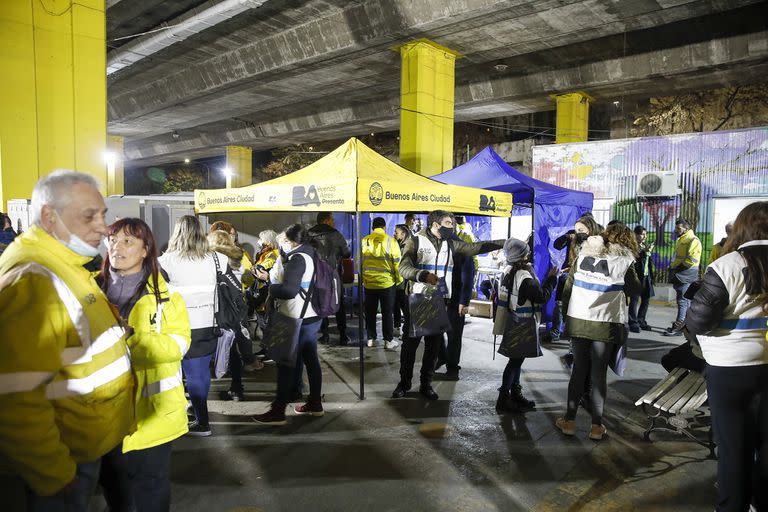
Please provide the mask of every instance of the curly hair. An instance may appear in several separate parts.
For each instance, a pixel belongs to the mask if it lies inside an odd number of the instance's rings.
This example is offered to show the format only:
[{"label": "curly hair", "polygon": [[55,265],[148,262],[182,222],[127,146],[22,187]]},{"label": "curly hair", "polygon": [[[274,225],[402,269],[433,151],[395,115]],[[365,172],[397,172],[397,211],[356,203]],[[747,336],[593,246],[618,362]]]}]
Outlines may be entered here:
[{"label": "curly hair", "polygon": [[600,235],[606,244],[617,244],[628,248],[636,259],[639,251],[639,246],[632,230],[622,223],[616,223],[608,226]]}]

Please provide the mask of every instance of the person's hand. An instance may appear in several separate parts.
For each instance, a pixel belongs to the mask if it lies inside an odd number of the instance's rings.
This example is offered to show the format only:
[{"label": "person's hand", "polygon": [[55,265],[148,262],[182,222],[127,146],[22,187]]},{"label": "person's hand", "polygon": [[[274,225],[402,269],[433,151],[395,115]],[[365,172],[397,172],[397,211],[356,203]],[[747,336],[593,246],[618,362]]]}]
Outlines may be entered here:
[{"label": "person's hand", "polygon": [[439,279],[437,275],[433,273],[428,273],[425,278],[424,282],[431,285],[437,285],[439,281]]},{"label": "person's hand", "polygon": [[576,237],[575,233],[572,233],[567,235],[568,239],[572,241],[573,239],[574,241]]},{"label": "person's hand", "polygon": [[551,267],[546,277],[548,278],[551,277],[557,276],[558,272],[558,268],[556,266],[552,266],[554,267]]},{"label": "person's hand", "polygon": [[128,324],[125,328],[125,335],[126,339],[129,338],[134,335],[135,331],[133,327],[129,325]]},{"label": "person's hand", "polygon": [[468,306],[460,304],[459,304],[458,308],[458,312],[459,316],[465,316],[467,315],[469,310]]},{"label": "person's hand", "polygon": [[78,477],[76,474],[71,481],[60,490],[56,494],[56,496],[62,496],[67,495],[75,491],[78,485],[79,481]]},{"label": "person's hand", "polygon": [[252,270],[253,273],[258,279],[262,281],[266,281],[269,279],[269,275],[265,270],[255,267]]}]

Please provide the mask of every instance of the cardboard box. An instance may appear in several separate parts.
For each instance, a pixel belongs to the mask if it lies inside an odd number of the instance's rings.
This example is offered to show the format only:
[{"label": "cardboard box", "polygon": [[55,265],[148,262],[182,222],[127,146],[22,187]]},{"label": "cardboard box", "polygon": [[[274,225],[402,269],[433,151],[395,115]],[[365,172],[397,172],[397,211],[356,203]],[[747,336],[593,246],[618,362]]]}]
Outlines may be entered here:
[{"label": "cardboard box", "polygon": [[471,300],[469,307],[469,315],[476,317],[491,318],[492,316],[492,302],[483,300]]}]

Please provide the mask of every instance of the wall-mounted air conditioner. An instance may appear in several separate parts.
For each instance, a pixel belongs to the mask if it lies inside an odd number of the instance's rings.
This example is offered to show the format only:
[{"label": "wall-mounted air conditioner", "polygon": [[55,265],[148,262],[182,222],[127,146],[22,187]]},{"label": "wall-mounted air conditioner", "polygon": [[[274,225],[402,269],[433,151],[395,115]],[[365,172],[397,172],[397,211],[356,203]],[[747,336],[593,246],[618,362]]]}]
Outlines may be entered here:
[{"label": "wall-mounted air conditioner", "polygon": [[678,180],[676,172],[639,172],[636,193],[637,197],[670,197],[678,195],[682,193],[681,189],[678,186]]}]

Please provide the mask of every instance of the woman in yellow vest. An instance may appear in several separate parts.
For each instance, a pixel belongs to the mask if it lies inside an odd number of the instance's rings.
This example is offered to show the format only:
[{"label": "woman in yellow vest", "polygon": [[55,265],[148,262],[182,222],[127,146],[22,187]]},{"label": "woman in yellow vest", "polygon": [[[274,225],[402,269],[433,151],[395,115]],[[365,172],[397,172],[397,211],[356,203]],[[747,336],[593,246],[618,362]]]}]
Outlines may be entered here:
[{"label": "woman in yellow vest", "polygon": [[181,370],[181,361],[190,344],[190,326],[185,302],[179,293],[170,293],[158,261],[156,245],[149,226],[140,219],[126,218],[116,222],[109,228],[108,239],[109,249],[100,278],[101,286],[108,298],[118,309],[122,318],[127,319],[131,365],[137,384],[135,399],[137,430],[123,439],[123,444],[103,457],[100,481],[110,510],[168,511],[170,507],[170,484],[169,480],[171,441],[183,435],[188,431],[184,391]]}]

